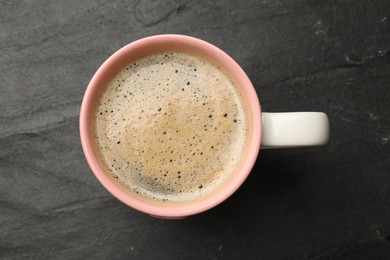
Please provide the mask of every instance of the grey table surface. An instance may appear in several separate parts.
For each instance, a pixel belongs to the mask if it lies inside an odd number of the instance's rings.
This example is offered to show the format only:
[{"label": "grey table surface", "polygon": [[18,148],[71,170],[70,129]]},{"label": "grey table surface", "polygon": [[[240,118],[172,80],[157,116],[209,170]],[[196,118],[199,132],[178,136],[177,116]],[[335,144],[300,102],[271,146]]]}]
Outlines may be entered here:
[{"label": "grey table surface", "polygon": [[[390,259],[390,1],[322,1],[280,0],[248,1],[75,1],[6,1],[0,1],[0,257],[4,259],[336,259]],[[324,111],[330,116],[332,141],[324,147],[262,151],[250,176],[241,188],[227,201],[208,212],[178,221],[155,219],[129,208],[110,195],[95,178],[85,160],[80,143],[78,128],[78,117],[81,101],[88,82],[101,63],[119,48],[139,38],[161,33],[177,33],[195,36],[215,44],[231,55],[245,70],[254,84],[264,111]]]}]

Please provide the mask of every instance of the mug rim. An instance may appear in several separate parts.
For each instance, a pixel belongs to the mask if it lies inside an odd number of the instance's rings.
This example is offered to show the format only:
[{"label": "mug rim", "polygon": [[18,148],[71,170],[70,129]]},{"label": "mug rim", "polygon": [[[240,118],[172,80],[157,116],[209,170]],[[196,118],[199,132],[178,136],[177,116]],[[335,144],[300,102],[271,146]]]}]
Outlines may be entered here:
[{"label": "mug rim", "polygon": [[[84,95],[82,102],[79,121],[81,142],[85,157],[92,171],[101,184],[114,196],[125,204],[142,212],[155,216],[165,218],[180,218],[200,213],[212,208],[223,202],[233,194],[244,182],[251,171],[259,153],[262,133],[261,120],[261,108],[257,94],[248,76],[237,62],[226,53],[214,45],[203,40],[190,36],[175,34],[161,34],[142,38],[126,45],[115,52],[107,59],[104,62],[95,73],[89,83]],[[244,97],[245,103],[249,104],[250,116],[252,116],[252,136],[247,138],[251,141],[248,155],[243,165],[235,176],[218,191],[202,201],[195,200],[181,206],[172,206],[174,207],[153,204],[130,196],[124,191],[118,188],[113,179],[108,177],[107,170],[101,167],[101,164],[97,162],[99,156],[94,151],[92,142],[88,124],[92,115],[89,109],[92,103],[92,98],[102,78],[114,64],[130,53],[140,49],[147,45],[158,45],[164,43],[168,43],[182,44],[186,45],[190,48],[199,49],[211,54],[219,61],[223,61],[234,73],[231,77],[245,83],[236,87],[243,88],[250,93]]]}]

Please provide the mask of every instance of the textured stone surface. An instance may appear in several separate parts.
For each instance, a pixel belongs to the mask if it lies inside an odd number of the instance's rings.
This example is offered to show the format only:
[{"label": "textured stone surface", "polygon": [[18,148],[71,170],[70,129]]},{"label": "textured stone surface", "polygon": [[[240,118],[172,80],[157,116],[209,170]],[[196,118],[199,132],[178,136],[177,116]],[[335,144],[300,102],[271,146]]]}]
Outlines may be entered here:
[{"label": "textured stone surface", "polygon": [[[33,258],[66,259],[301,259],[357,258],[382,259],[390,257],[390,5],[387,1],[280,1],[156,1],[5,1],[0,2],[0,258],[9,259]],[[200,37],[224,49],[242,65],[256,86],[264,111],[310,110],[327,112],[330,118],[332,141],[327,147],[298,149],[262,151],[250,177],[232,198],[211,211],[179,221],[168,221],[151,218],[127,207],[112,197],[97,181],[86,164],[80,144],[78,132],[78,113],[83,94],[90,79],[98,67],[109,55],[122,46],[141,37],[162,33],[179,33]]]}]

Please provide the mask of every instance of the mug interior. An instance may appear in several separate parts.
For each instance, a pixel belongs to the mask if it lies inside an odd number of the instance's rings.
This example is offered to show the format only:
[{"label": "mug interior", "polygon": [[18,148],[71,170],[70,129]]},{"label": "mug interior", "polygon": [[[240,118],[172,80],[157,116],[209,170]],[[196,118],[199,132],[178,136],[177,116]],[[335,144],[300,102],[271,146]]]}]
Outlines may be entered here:
[{"label": "mug interior", "polygon": [[[84,95],[80,113],[80,133],[82,145],[87,161],[94,174],[106,189],[125,204],[138,210],[151,215],[166,218],[178,218],[200,213],[217,205],[226,199],[236,191],[244,181],[250,172],[256,160],[260,148],[261,136],[261,114],[260,105],[254,87],[246,74],[234,60],[223,51],[211,44],[199,39],[182,35],[158,35],[141,39],[127,45],[116,52],[103,63],[91,80]],[[192,53],[207,59],[223,69],[234,82],[242,96],[248,111],[248,139],[244,153],[239,155],[242,159],[235,172],[227,182],[214,192],[197,200],[187,202],[164,205],[145,198],[140,198],[114,179],[108,172],[99,155],[94,138],[94,119],[97,103],[106,84],[126,65],[130,62],[149,54],[169,50]]]}]

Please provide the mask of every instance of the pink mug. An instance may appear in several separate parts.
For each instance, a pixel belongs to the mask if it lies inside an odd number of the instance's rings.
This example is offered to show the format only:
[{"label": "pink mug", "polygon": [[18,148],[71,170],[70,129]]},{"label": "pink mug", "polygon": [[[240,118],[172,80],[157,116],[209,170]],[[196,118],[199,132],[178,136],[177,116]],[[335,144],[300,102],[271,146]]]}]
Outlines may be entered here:
[{"label": "pink mug", "polygon": [[[116,52],[103,63],[91,80],[86,90],[83,100],[80,113],[80,133],[82,145],[88,164],[97,178],[108,191],[125,204],[133,208],[156,217],[172,219],[181,218],[203,212],[214,207],[224,201],[238,189],[248,176],[257,158],[260,148],[282,148],[320,145],[327,144],[329,137],[329,122],[327,116],[320,112],[267,113],[262,113],[256,92],[250,80],[241,67],[227,54],[213,45],[197,38],[181,35],[157,35],[138,40],[127,45]],[[99,158],[99,154],[96,148],[93,135],[94,120],[95,110],[102,90],[106,83],[122,68],[131,61],[150,53],[166,50],[189,51],[206,58],[223,68],[236,83],[247,105],[251,122],[247,142],[248,146],[243,154],[245,160],[237,174],[226,183],[216,192],[206,198],[192,201],[183,204],[173,205],[166,205],[155,203],[150,200],[141,199],[116,181],[107,171]]]}]

